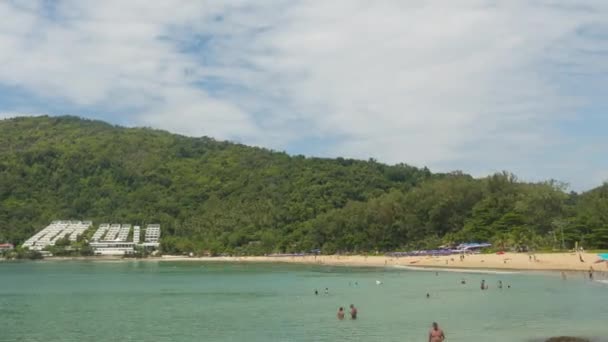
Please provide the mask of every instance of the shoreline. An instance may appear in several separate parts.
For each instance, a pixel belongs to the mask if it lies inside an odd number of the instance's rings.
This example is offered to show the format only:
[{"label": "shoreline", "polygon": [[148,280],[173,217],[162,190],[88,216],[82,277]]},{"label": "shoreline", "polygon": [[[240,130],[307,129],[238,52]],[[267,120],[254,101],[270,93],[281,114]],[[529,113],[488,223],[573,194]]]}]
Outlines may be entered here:
[{"label": "shoreline", "polygon": [[412,269],[417,268],[421,270],[426,268],[460,270],[492,270],[515,271],[555,271],[559,272],[588,271],[592,266],[595,272],[608,272],[608,263],[594,263],[600,258],[594,253],[582,253],[584,262],[579,261],[579,253],[551,253],[535,254],[536,260],[530,261],[528,253],[506,253],[502,255],[492,254],[484,254],[468,255],[461,262],[458,255],[442,256],[403,257],[373,256],[347,256],[331,255],[309,256],[291,256],[273,257],[269,256],[251,257],[198,257],[165,256],[158,259],[165,261],[209,261],[232,262],[285,263],[332,266],[363,267],[385,267],[404,266]]},{"label": "shoreline", "polygon": [[193,257],[169,255],[139,259],[116,256],[78,257],[49,257],[44,260],[51,261],[61,261],[65,260],[111,262],[135,261],[162,262],[166,261],[195,262],[231,262],[254,263],[280,263],[329,266],[364,267],[394,267],[406,269],[433,269],[458,270],[537,271],[561,271],[566,272],[579,271],[589,271],[591,266],[595,272],[608,272],[608,262],[596,263],[599,258],[595,253],[581,253],[584,262],[580,261],[578,253],[544,253],[530,255],[526,253],[506,253],[501,255],[495,254],[480,254],[468,255],[461,261],[459,255],[439,256],[414,256],[402,257],[345,255],[271,256],[215,257]]}]

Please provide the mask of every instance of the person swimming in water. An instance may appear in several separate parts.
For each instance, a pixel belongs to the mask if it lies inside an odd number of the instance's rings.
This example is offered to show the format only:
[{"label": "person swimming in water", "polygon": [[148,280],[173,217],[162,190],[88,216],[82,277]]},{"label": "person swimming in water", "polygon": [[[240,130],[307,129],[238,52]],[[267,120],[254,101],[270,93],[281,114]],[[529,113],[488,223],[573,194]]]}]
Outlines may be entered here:
[{"label": "person swimming in water", "polygon": [[350,304],[350,311],[351,319],[356,320],[357,318],[358,311],[356,307],[352,304]]},{"label": "person swimming in water", "polygon": [[327,288],[325,288],[325,295],[328,295],[329,293],[329,289]]},{"label": "person swimming in water", "polygon": [[426,295],[427,300],[428,299],[430,298],[430,294],[428,292]]},{"label": "person swimming in water", "polygon": [[437,323],[433,321],[431,330],[429,332],[429,337],[428,342],[443,342],[445,339],[445,334],[442,329],[440,329]]},{"label": "person swimming in water", "polygon": [[337,317],[339,320],[343,320],[345,316],[345,313],[343,307],[339,307],[339,309],[337,313]]},{"label": "person swimming in water", "polygon": [[315,289],[314,292],[315,295],[318,295],[319,294],[317,289]]}]

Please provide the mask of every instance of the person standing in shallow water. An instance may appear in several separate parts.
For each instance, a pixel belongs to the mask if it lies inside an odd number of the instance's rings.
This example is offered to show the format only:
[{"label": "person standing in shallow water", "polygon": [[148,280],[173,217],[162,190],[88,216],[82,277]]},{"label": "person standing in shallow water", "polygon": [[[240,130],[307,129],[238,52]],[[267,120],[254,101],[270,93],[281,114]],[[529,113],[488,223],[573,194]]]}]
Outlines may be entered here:
[{"label": "person standing in shallow water", "polygon": [[445,335],[442,329],[439,328],[437,323],[433,321],[431,329],[429,333],[429,337],[428,341],[431,342],[443,342],[445,339]]},{"label": "person standing in shallow water", "polygon": [[337,313],[337,317],[339,320],[343,320],[345,316],[345,313],[343,307],[339,307],[339,309]]},{"label": "person standing in shallow water", "polygon": [[356,320],[357,318],[358,311],[356,307],[352,304],[350,304],[350,311],[351,319]]}]

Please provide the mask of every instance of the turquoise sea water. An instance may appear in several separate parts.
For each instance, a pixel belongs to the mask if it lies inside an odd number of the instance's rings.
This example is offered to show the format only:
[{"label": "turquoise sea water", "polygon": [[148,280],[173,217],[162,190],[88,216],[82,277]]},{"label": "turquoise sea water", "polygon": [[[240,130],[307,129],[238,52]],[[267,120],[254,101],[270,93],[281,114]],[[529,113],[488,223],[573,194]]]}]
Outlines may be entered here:
[{"label": "turquoise sea water", "polygon": [[[289,265],[130,261],[124,262],[44,262],[0,262],[0,341],[337,341],[425,341],[430,322],[437,321],[445,329],[449,341],[534,341],[547,336],[576,335],[595,337],[596,341],[608,341],[608,285],[587,281],[580,275],[565,281],[554,275],[515,274],[511,275],[468,274],[381,269]],[[359,319],[339,321],[335,318],[336,308],[354,303],[359,309]],[[484,278],[491,288],[485,292],[479,289],[480,280]],[[500,278],[506,287],[502,291],[495,287]],[[466,278],[468,284],[460,285],[461,278]],[[314,288],[319,289],[320,296],[313,295]],[[326,286],[330,294],[323,294]]]}]

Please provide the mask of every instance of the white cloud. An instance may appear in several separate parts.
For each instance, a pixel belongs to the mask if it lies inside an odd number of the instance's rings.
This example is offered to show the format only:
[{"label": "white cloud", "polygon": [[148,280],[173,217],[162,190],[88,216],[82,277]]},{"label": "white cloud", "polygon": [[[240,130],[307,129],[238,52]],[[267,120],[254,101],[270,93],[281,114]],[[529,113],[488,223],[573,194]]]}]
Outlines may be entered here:
[{"label": "white cloud", "polygon": [[2,3],[0,9],[3,16],[17,19],[0,24],[0,46],[3,52],[0,56],[0,82],[6,85],[20,87],[44,98],[61,98],[80,107],[101,107],[113,110],[125,110],[126,120],[138,124],[151,124],[158,127],[176,130],[183,133],[216,135],[222,138],[248,137],[256,133],[255,125],[244,111],[234,104],[216,99],[191,84],[195,80],[188,71],[200,68],[193,56],[179,52],[170,36],[163,40],[172,25],[184,25],[191,21],[204,19],[216,10],[203,7],[191,8],[182,4],[167,2],[153,8],[147,8],[144,2],[101,2],[75,1],[62,3],[54,10],[61,19],[49,20],[41,9],[33,10],[13,7],[8,3]]},{"label": "white cloud", "polygon": [[38,115],[35,113],[28,113],[12,112],[8,112],[0,111],[0,120],[5,119],[9,119],[19,117],[27,116]]},{"label": "white cloud", "polygon": [[[594,79],[594,86],[606,87],[606,81],[598,81],[594,73],[607,72],[608,5],[603,1],[589,1],[582,6],[563,1],[383,1],[249,1],[197,2],[159,1],[64,1],[50,12],[42,8],[21,9],[7,2],[0,3],[1,16],[8,19],[0,22],[0,84],[20,87],[44,98],[60,98],[83,108],[105,108],[125,113],[126,121],[194,135],[202,134],[284,149],[294,142],[310,139],[336,140],[321,153],[329,156],[374,157],[385,162],[406,162],[442,170],[460,168],[478,175],[491,170],[511,169],[531,179],[555,177],[574,183],[575,187],[588,186],[577,170],[550,167],[554,152],[562,147],[565,133],[556,124],[580,115],[580,107],[598,101],[570,91],[568,81],[571,73]],[[576,152],[561,156],[568,161],[581,161]]]}]

